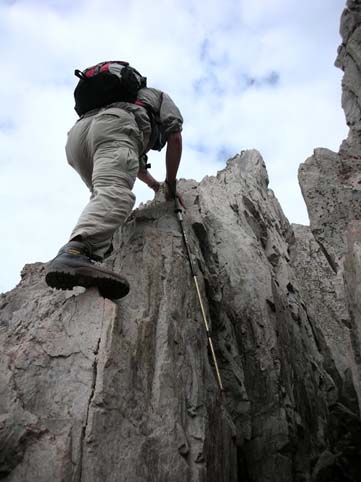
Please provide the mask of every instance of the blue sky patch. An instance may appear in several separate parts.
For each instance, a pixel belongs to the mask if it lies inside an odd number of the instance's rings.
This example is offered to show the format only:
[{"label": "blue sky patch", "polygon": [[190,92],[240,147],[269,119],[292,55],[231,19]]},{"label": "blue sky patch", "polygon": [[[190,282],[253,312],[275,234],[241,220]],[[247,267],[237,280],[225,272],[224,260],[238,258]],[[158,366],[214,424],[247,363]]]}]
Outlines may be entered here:
[{"label": "blue sky patch", "polygon": [[201,63],[206,64],[207,67],[212,67],[216,68],[225,67],[229,64],[229,57],[226,51],[222,51],[220,54],[216,55],[210,39],[206,37],[200,45],[200,52],[199,56]]},{"label": "blue sky patch", "polygon": [[191,150],[195,151],[202,154],[209,154],[211,153],[211,149],[205,144],[201,143],[189,143],[188,146]]},{"label": "blue sky patch", "polygon": [[218,79],[217,75],[214,72],[208,71],[205,75],[198,79],[193,82],[193,88],[196,95],[203,95],[210,94],[214,95],[221,96],[225,94],[225,87],[221,85],[221,83]]},{"label": "blue sky patch", "polygon": [[223,163],[221,164],[225,164],[225,161],[229,159],[234,156],[235,152],[236,151],[232,148],[228,146],[221,146],[223,147],[219,148],[216,154],[216,159],[217,161]]},{"label": "blue sky patch", "polygon": [[15,130],[16,126],[15,122],[13,120],[9,119],[1,119],[0,117],[0,131],[6,132],[10,132],[14,130]]},{"label": "blue sky patch", "polygon": [[280,75],[277,71],[272,71],[263,76],[257,77],[255,77],[246,75],[244,79],[245,79],[245,83],[248,88],[253,87],[259,88],[260,87],[269,86],[274,87],[278,85],[280,81]]}]

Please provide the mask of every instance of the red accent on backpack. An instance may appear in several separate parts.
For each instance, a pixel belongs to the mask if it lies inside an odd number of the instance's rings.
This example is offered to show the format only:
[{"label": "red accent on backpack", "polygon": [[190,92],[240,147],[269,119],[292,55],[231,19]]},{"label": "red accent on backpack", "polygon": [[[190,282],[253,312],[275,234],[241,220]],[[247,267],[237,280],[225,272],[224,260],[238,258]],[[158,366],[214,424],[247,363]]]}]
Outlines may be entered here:
[{"label": "red accent on backpack", "polygon": [[95,69],[97,68],[93,67],[89,69],[88,69],[85,74],[87,78],[88,77],[93,77],[95,73]]},{"label": "red accent on backpack", "polygon": [[111,62],[107,62],[109,63],[104,63],[106,64],[102,65],[99,71],[100,72],[102,72],[107,71]]}]

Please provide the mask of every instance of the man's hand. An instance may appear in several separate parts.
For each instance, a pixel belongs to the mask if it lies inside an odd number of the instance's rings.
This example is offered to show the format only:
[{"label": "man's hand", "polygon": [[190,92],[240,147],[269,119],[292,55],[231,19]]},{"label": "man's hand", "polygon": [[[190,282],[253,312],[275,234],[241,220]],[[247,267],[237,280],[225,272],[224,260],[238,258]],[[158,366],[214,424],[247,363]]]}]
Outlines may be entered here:
[{"label": "man's hand", "polygon": [[155,193],[159,191],[160,187],[160,183],[157,181],[155,180],[151,183],[147,185],[155,192]]},{"label": "man's hand", "polygon": [[167,182],[167,179],[164,183],[164,193],[166,201],[169,201],[174,200],[177,198],[179,202],[183,209],[186,209],[182,196],[177,192],[176,187],[176,181],[175,181],[171,184]]}]

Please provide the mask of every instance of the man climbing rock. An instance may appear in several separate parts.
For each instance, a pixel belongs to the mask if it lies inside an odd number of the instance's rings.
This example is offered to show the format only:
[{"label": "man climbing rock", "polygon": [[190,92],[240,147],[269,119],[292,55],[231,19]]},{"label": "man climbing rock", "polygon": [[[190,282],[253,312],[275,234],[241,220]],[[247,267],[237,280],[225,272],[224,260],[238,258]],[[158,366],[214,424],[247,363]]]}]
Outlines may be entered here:
[{"label": "man climbing rock", "polygon": [[167,94],[156,89],[146,87],[146,79],[125,62],[102,62],[82,72],[74,71],[80,80],[74,92],[76,112],[81,116],[68,133],[66,152],[68,162],[78,173],[91,192],[91,197],[72,232],[69,241],[49,264],[46,275],[46,281],[49,286],[59,289],[71,289],[75,286],[97,287],[101,295],[107,298],[116,299],[125,296],[129,290],[128,281],[120,274],[107,270],[98,263],[104,260],[112,251],[112,235],[125,221],[134,206],[135,197],[132,191],[136,176],[156,192],[161,184],[153,178],[147,170],[146,153],[151,149],[161,150],[166,144],[166,177],[164,185],[165,197],[168,201],[176,196],[176,177],[181,157],[182,147],[181,133],[183,120],[178,108]]}]

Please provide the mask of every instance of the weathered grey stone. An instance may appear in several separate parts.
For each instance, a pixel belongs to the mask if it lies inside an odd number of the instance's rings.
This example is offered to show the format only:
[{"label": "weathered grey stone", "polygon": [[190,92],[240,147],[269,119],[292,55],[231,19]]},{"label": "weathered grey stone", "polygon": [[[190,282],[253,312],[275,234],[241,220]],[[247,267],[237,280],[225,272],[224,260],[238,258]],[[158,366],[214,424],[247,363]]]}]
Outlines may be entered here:
[{"label": "weathered grey stone", "polygon": [[341,260],[346,251],[346,234],[349,221],[355,219],[361,219],[361,158],[341,153],[335,153],[327,149],[315,149],[314,154],[299,167],[299,179],[302,191],[308,210],[312,232],[326,255],[332,269],[336,272],[340,267]]},{"label": "weathered grey stone", "polygon": [[[2,297],[0,344],[4,353],[1,376],[13,382],[4,384],[1,391],[1,405],[7,433],[14,433],[2,463],[3,478],[8,482],[33,481],[183,481],[276,481],[309,480],[314,459],[326,449],[333,450],[326,437],[331,405],[343,400],[344,372],[349,370],[349,391],[353,386],[353,357],[347,353],[349,340],[340,327],[342,349],[338,352],[325,320],[328,316],[348,318],[342,300],[323,305],[322,319],[318,320],[317,305],[321,300],[305,289],[305,280],[296,270],[306,262],[299,253],[297,267],[294,253],[295,235],[268,185],[268,177],[263,160],[257,151],[246,151],[228,161],[226,168],[215,177],[206,177],[199,185],[193,181],[181,181],[180,186],[186,205],[185,224],[226,392],[222,400],[207,347],[207,340],[179,226],[171,203],[165,203],[161,196],[134,212],[125,226],[109,264],[130,278],[131,290],[128,296],[116,304],[102,299],[94,289],[84,293],[54,292],[44,285],[42,264],[26,267],[20,287]],[[336,289],[335,275],[324,259],[324,269],[332,279],[326,289]],[[22,420],[15,431],[13,419]]]},{"label": "weathered grey stone", "polygon": [[[328,347],[337,367],[350,403],[355,398],[354,409],[361,406],[361,364],[360,349],[361,339],[360,326],[361,320],[359,304],[359,249],[361,210],[361,153],[360,118],[361,92],[359,87],[361,79],[361,58],[360,53],[361,31],[360,23],[361,5],[360,1],[349,1],[341,19],[341,33],[344,40],[335,64],[344,70],[343,87],[343,105],[350,130],[347,140],[343,142],[338,153],[323,149],[316,149],[313,155],[299,168],[299,178],[302,191],[308,210],[313,234],[332,270],[327,273],[319,255],[314,256],[318,250],[308,233],[309,254],[320,264],[318,269],[313,262],[309,270],[303,274],[304,297],[309,298],[316,313],[324,313],[319,319],[327,321],[322,329]],[[324,309],[333,305],[333,316],[325,317]],[[324,271],[324,277],[320,274],[320,269]],[[303,228],[299,228],[297,232],[301,233]],[[337,349],[338,340],[342,341]],[[302,268],[299,264],[298,274]]]},{"label": "weathered grey stone", "polygon": [[358,390],[361,401],[361,393],[358,384],[358,369],[355,363],[355,354],[352,349],[353,343],[353,335],[350,329],[350,316],[346,304],[344,284],[342,274],[334,272],[327,259],[323,250],[312,235],[310,228],[299,225],[293,225],[295,237],[291,247],[291,261],[297,276],[301,296],[306,308],[310,323],[320,351],[323,356],[323,362],[335,382],[331,383],[331,379],[324,382],[328,384],[329,403],[336,402],[335,395],[336,384],[345,378],[344,374],[351,367],[354,374],[354,386]]},{"label": "weathered grey stone", "polygon": [[345,267],[344,274],[345,288],[347,296],[347,302],[350,315],[350,329],[352,344],[352,348],[358,369],[358,388],[359,402],[361,398],[360,394],[361,390],[361,221],[351,221],[348,227],[348,250],[345,259]]},{"label": "weathered grey stone", "polygon": [[340,153],[346,153],[357,158],[360,156],[361,140],[361,105],[360,96],[361,74],[361,6],[359,0],[352,0],[347,2],[347,7],[342,14],[340,30],[342,38],[342,43],[338,50],[338,54],[335,64],[344,71],[342,83],[342,106],[345,112],[346,120],[347,124],[350,128],[348,137],[343,143],[341,147]]},{"label": "weathered grey stone", "polygon": [[361,452],[360,411],[361,403],[361,362],[360,349],[361,343],[360,268],[361,254],[360,250],[361,232],[360,226],[361,212],[360,204],[361,198],[361,97],[360,93],[361,65],[360,47],[361,39],[361,2],[349,0],[342,16],[340,29],[343,41],[335,64],[344,70],[342,103],[350,130],[348,137],[341,145],[339,154],[323,149],[316,149],[313,156],[300,166],[299,179],[310,217],[312,234],[304,227],[295,227],[296,241],[292,251],[292,261],[300,282],[302,295],[321,342],[319,346],[324,359],[324,365],[334,382],[338,395],[338,402],[330,405],[326,436],[330,450],[326,449],[319,458],[312,473],[312,481],[345,480],[358,480],[361,476],[360,456]]},{"label": "weathered grey stone", "polygon": [[300,167],[300,180],[312,226],[291,226],[269,186],[264,160],[256,150],[244,151],[228,161],[225,169],[199,183],[185,179],[178,184],[187,208],[183,220],[226,393],[220,394],[196,292],[173,203],[166,203],[161,195],[133,212],[121,233],[116,234],[114,255],[107,261],[110,267],[128,277],[131,287],[129,295],[117,303],[102,299],[96,290],[52,291],[44,282],[44,264],[26,265],[20,285],[0,298],[0,480],[7,482],[218,482],[358,482],[361,478],[360,366],[361,358],[361,223],[360,88],[360,0],[349,0],[342,18],[341,30],[344,40],[336,63],[345,70],[343,102],[351,132],[337,154],[320,148]]},{"label": "weathered grey stone", "polygon": [[1,365],[0,378],[0,397],[1,417],[0,432],[1,462],[0,473],[3,478],[10,474],[10,480],[72,480],[69,474],[74,474],[78,469],[81,458],[83,433],[88,415],[88,406],[92,398],[94,383],[94,370],[104,319],[110,320],[114,315],[114,304],[104,300],[91,290],[80,296],[69,296],[69,292],[55,293],[46,287],[43,277],[44,267],[40,263],[24,268],[22,281],[17,289],[6,296],[2,296],[0,324]]}]

